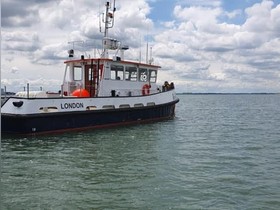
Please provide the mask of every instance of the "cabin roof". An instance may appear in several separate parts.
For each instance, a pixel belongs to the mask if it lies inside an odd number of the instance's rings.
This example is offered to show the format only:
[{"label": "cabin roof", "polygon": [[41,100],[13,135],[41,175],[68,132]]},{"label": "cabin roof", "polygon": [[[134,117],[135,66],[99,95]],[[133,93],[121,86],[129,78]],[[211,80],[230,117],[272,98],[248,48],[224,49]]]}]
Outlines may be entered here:
[{"label": "cabin roof", "polygon": [[104,58],[89,58],[87,59],[78,59],[68,60],[64,62],[65,64],[70,63],[74,63],[87,62],[89,63],[93,61],[106,62],[110,62],[124,64],[141,65],[139,66],[154,68],[161,68],[161,66],[149,64],[136,62],[132,61],[123,61],[125,60],[117,61],[112,60],[114,59]]}]

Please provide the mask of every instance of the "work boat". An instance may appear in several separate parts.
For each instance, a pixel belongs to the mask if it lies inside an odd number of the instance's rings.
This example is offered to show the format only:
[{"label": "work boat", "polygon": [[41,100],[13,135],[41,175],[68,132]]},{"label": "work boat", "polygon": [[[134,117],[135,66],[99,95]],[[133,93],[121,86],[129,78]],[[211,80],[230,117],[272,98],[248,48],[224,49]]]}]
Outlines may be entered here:
[{"label": "work boat", "polygon": [[[24,92],[19,92],[14,96],[8,98],[1,107],[1,125],[2,133],[15,134],[22,134],[26,135],[33,134],[52,133],[108,127],[123,125],[143,123],[171,119],[175,116],[175,105],[179,100],[175,92],[174,84],[167,81],[163,84],[158,85],[156,82],[160,67],[149,62],[143,63],[124,60],[124,51],[129,48],[123,45],[115,39],[108,37],[108,29],[113,27],[115,7],[112,12],[109,11],[112,7],[108,1],[106,4],[106,11],[103,18],[104,26],[104,37],[102,41],[102,51],[99,58],[86,58],[82,54],[77,59],[73,49],[69,50],[69,57],[65,62],[65,70],[63,83],[57,93],[42,91],[30,91],[28,85]],[[118,51],[113,55],[110,59],[110,51]]]}]

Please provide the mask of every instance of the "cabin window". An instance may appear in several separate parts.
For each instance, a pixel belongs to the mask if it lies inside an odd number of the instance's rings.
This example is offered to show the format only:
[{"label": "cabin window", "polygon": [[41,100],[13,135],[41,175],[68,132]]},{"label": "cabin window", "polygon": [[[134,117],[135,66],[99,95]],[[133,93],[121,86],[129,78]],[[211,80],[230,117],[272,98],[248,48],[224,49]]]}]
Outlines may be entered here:
[{"label": "cabin window", "polygon": [[139,81],[143,82],[147,82],[148,80],[147,69],[141,68],[139,70]]},{"label": "cabin window", "polygon": [[93,71],[91,67],[89,67],[88,69],[88,73],[87,77],[88,75],[87,81],[92,81],[93,79]]},{"label": "cabin window", "polygon": [[123,80],[124,76],[124,67],[120,65],[111,65],[111,79],[114,80]]},{"label": "cabin window", "polygon": [[155,83],[157,79],[157,70],[151,70],[150,68],[149,73],[150,82]]},{"label": "cabin window", "polygon": [[82,79],[82,70],[81,66],[74,66],[73,77],[74,80],[77,81],[81,81]]},{"label": "cabin window", "polygon": [[67,64],[65,71],[64,77],[64,81],[70,81],[70,72],[69,74],[70,70],[70,66],[68,65]]},{"label": "cabin window", "polygon": [[137,68],[135,67],[128,67],[130,66],[126,67],[125,74],[125,79],[129,81],[137,81]]}]

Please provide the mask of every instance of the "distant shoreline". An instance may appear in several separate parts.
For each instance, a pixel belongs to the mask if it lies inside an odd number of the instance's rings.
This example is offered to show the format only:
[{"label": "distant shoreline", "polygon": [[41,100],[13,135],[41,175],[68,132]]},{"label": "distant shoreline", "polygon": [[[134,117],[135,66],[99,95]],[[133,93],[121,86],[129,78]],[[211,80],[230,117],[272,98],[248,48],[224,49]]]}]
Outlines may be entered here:
[{"label": "distant shoreline", "polygon": [[280,94],[280,93],[175,93],[178,95],[275,95]]}]

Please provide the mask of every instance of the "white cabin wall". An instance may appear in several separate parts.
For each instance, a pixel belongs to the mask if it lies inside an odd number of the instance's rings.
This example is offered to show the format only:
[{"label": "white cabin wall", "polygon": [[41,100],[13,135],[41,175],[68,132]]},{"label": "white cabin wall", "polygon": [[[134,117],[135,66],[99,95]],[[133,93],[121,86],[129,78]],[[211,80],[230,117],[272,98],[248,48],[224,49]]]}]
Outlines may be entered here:
[{"label": "white cabin wall", "polygon": [[104,78],[102,79],[107,80],[109,80],[111,77],[111,73],[110,64],[109,63],[105,63],[104,70]]},{"label": "white cabin wall", "polygon": [[[104,80],[100,82],[99,96],[112,96],[111,91],[115,89],[116,95],[123,96],[137,96],[142,95],[142,89],[145,84],[150,84],[147,82],[137,82],[121,80]],[[151,83],[150,94],[154,94],[160,92],[156,89],[160,88],[161,89],[156,83]]]}]

